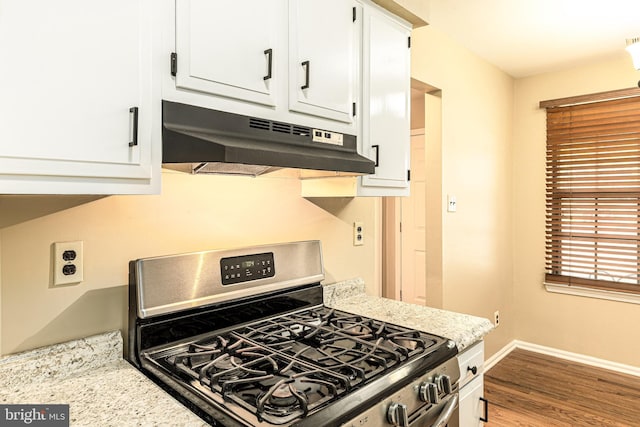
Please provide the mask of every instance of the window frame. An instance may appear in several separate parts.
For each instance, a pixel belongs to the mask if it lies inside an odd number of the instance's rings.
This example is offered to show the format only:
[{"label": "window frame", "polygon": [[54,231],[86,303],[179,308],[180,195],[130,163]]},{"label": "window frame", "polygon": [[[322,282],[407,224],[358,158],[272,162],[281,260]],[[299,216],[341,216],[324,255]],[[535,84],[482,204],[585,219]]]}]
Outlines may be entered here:
[{"label": "window frame", "polygon": [[[584,130],[584,124],[573,127],[573,118],[569,118],[568,135],[561,137],[569,143],[554,143],[553,133],[558,131],[557,125],[550,125],[550,113],[573,112],[573,107],[587,111],[591,108],[608,107],[616,102],[637,104],[640,109],[640,88],[631,88],[539,102],[541,108],[546,109],[547,128],[545,244],[545,285],[548,291],[567,293],[566,288],[583,289],[584,296],[594,296],[640,303],[640,171],[632,168],[640,166],[640,131],[636,132],[624,149],[610,148],[606,139],[609,134],[598,134],[590,127],[589,137],[598,140],[586,142],[573,134]],[[637,164],[630,162],[633,180],[620,185],[615,177],[622,175],[626,181],[629,176],[610,165],[608,172],[601,172],[600,156],[610,161],[616,151],[624,151],[624,156],[631,152],[638,157]],[[576,173],[571,169],[580,167],[569,166],[564,169],[558,167],[558,158],[561,154],[563,161],[575,162],[587,158],[586,164],[596,164]],[[618,270],[618,263],[623,264],[618,281],[597,279],[602,275],[602,265]],[[623,212],[627,215],[617,215],[616,209],[600,208],[605,199],[614,204],[624,200],[621,205],[632,206]],[[607,125],[623,127],[627,122],[624,118],[616,117],[603,122]],[[635,263],[633,284],[621,274]],[[613,239],[598,237],[598,232],[609,229],[615,235]],[[599,218],[607,215],[609,220],[599,226]],[[595,273],[596,279],[583,276]],[[572,210],[571,203],[582,206]],[[635,220],[628,214],[635,210]],[[577,233],[573,229],[581,229],[586,233]],[[557,175],[559,170],[564,173],[561,179]],[[626,184],[634,191],[626,191]],[[575,177],[582,174],[591,178]],[[608,213],[600,213],[602,209],[607,209]],[[584,184],[591,180],[597,183]],[[623,144],[614,142],[615,147]],[[626,169],[626,162],[620,170]],[[615,240],[623,242],[611,244]]]}]

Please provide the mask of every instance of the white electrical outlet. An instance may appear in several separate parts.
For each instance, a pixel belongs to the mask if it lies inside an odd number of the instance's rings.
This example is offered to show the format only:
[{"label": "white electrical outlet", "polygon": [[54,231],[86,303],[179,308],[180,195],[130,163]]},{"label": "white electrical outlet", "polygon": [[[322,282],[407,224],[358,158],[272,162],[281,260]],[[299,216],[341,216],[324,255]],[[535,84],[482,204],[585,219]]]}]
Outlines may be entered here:
[{"label": "white electrical outlet", "polygon": [[83,281],[83,241],[74,241],[72,242],[57,242],[53,244],[53,286],[76,284]]},{"label": "white electrical outlet", "polygon": [[499,326],[500,320],[500,316],[499,311],[495,311],[494,314],[494,326],[497,327]]},{"label": "white electrical outlet", "polygon": [[364,229],[363,222],[359,222],[357,221],[353,223],[353,245],[356,246],[360,246],[364,244]]}]

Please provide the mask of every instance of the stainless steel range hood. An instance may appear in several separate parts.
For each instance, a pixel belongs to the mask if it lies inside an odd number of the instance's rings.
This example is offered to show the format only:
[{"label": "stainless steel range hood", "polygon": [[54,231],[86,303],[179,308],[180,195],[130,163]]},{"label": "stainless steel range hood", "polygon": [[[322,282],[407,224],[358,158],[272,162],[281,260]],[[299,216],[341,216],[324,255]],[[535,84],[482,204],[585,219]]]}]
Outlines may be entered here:
[{"label": "stainless steel range hood", "polygon": [[193,173],[213,173],[250,175],[254,176],[284,168],[290,168],[340,172],[352,174],[374,174],[374,162],[358,154],[356,136],[268,120],[208,109],[164,100],[162,105],[163,125],[162,133],[163,143],[163,166]]}]

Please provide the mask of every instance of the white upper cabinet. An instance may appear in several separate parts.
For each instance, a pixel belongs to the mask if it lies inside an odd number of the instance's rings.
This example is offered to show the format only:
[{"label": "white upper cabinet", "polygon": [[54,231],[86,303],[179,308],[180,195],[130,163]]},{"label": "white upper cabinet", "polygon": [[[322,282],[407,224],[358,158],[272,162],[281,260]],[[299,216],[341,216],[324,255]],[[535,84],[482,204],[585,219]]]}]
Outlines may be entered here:
[{"label": "white upper cabinet", "polygon": [[317,0],[296,0],[289,2],[289,91],[290,109],[296,111],[328,118],[349,123],[353,121],[354,109],[353,104],[356,100],[357,86],[358,45],[361,26],[361,8],[356,2],[345,0],[323,0],[320,5]]},{"label": "white upper cabinet", "polygon": [[117,0],[88,2],[81,0],[0,0],[0,54],[5,59],[0,73],[0,193],[13,194],[90,194],[151,193],[160,191],[160,141],[151,128],[152,116],[160,113],[152,101],[152,75],[153,15],[150,0]]},{"label": "white upper cabinet", "polygon": [[171,0],[172,8],[165,7],[166,25],[165,45],[167,66],[170,54],[175,53],[173,67],[163,79],[163,99],[228,112],[356,135],[358,130],[353,115],[353,103],[358,100],[358,85],[359,43],[361,19],[353,21],[353,7],[360,7],[352,0],[210,0]]},{"label": "white upper cabinet", "polygon": [[280,69],[280,61],[274,61],[275,56],[287,55],[283,45],[286,39],[286,2],[282,0],[178,0],[176,4],[176,46],[178,58],[179,71],[176,75],[176,86],[275,107],[276,102],[275,93],[277,86],[273,81],[283,78],[284,69]]},{"label": "white upper cabinet", "polygon": [[361,105],[358,122],[358,145],[360,154],[376,162],[375,173],[354,178],[346,177],[306,180],[302,181],[302,196],[307,197],[389,196],[408,196],[410,192],[409,174],[410,164],[410,35],[411,27],[409,23],[393,15],[368,1],[362,0],[362,31],[361,50],[362,54],[361,77]]},{"label": "white upper cabinet", "polygon": [[364,13],[363,34],[363,109],[361,141],[363,154],[376,162],[376,173],[361,177],[361,195],[405,196],[409,194],[410,138],[410,48],[409,44],[410,28],[395,18],[376,8],[366,8]]}]

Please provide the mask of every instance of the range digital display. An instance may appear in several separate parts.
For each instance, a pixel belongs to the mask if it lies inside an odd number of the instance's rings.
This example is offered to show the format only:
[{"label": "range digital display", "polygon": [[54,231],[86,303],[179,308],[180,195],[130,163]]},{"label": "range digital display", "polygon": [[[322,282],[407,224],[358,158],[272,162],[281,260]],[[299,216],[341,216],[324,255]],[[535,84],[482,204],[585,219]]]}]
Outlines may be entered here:
[{"label": "range digital display", "polygon": [[220,260],[220,269],[222,285],[231,285],[275,276],[274,256],[272,252],[266,253],[224,258]]}]

